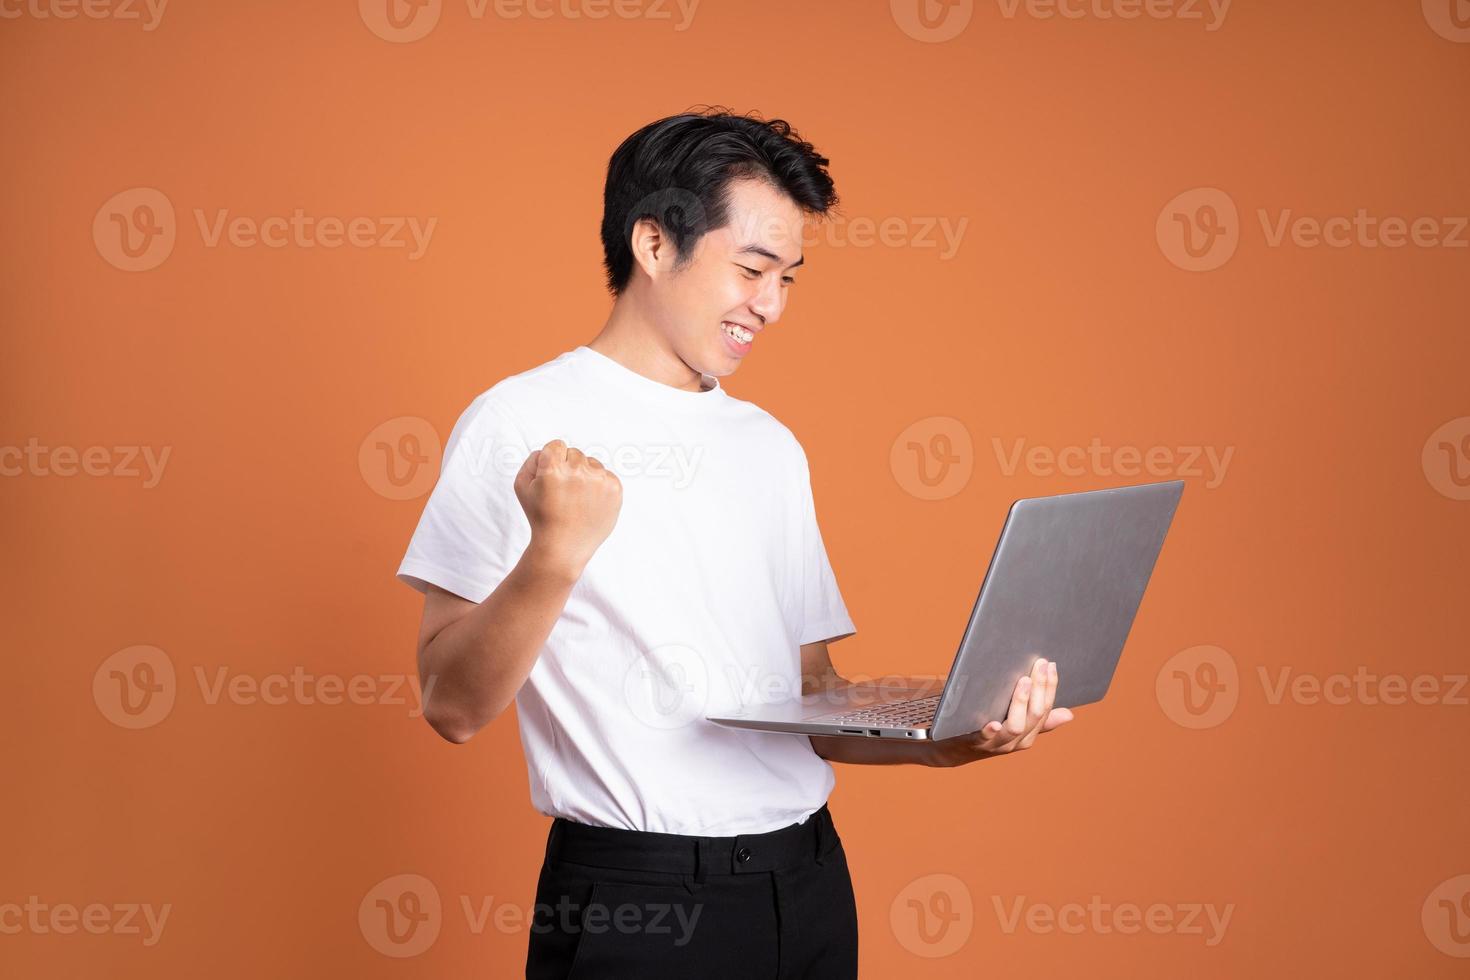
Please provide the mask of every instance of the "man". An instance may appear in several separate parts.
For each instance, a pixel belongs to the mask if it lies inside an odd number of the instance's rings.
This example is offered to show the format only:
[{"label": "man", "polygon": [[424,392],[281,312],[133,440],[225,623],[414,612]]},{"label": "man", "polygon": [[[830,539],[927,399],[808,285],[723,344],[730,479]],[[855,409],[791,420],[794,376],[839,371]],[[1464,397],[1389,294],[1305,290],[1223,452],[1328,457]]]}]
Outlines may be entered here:
[{"label": "man", "polygon": [[793,434],[764,410],[728,394],[722,384],[781,316],[800,266],[803,221],[829,212],[837,200],[825,159],[785,124],[710,110],[660,119],[626,139],[609,161],[601,229],[612,312],[591,342],[492,386],[462,413],[448,441],[441,472],[398,574],[426,595],[417,655],[428,723],[447,740],[463,743],[515,702],[534,807],[553,818],[538,886],[527,960],[527,977],[850,978],[857,974],[857,918],[847,859],[825,803],[836,779],[829,762],[955,766],[1025,748],[1072,716],[1053,704],[1057,674],[1043,662],[1017,688],[1007,721],[962,738],[911,744],[732,730],[703,720],[760,692],[808,693],[839,684],[826,644],[854,632],[818,530],[806,455]]}]

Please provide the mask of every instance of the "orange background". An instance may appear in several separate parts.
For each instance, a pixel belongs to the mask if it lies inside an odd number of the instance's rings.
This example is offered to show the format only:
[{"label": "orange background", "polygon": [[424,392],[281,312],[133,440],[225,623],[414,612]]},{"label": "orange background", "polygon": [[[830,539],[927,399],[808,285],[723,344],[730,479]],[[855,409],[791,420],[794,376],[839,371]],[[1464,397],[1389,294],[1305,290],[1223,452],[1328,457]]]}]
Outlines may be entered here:
[{"label": "orange background", "polygon": [[[477,18],[453,1],[422,40],[399,44],[375,35],[353,3],[170,4],[152,32],[131,20],[22,16],[0,22],[4,287],[4,445],[172,447],[162,480],[23,472],[3,478],[8,679],[0,688],[7,749],[0,903],[172,905],[160,942],[120,934],[0,933],[0,972],[8,976],[513,976],[524,968],[525,930],[470,929],[460,902],[530,905],[549,819],[531,809],[514,718],[506,715],[461,748],[442,741],[404,705],[210,702],[197,677],[411,675],[420,598],[392,578],[424,501],[388,499],[358,461],[367,434],[401,415],[423,418],[443,437],[476,393],[593,337],[606,314],[597,234],[606,157],[645,122],[707,102],[786,118],[828,155],[847,219],[969,222],[952,257],[916,243],[853,245],[838,224],[816,232],[786,314],[727,387],[786,421],[808,449],[823,532],[858,634],[832,647],[843,672],[945,671],[1011,500],[1153,479],[1002,469],[993,445],[1234,448],[1218,487],[1193,474],[1108,698],[1026,754],[954,770],[840,766],[832,808],[854,869],[865,977],[1085,972],[1092,976],[1463,975],[1470,918],[1466,824],[1466,705],[1273,702],[1260,674],[1463,675],[1469,507],[1421,457],[1432,432],[1468,415],[1467,248],[1270,245],[1258,215],[1449,217],[1470,214],[1470,46],[1436,33],[1418,2],[1233,4],[1218,31],[1183,18],[1042,18],[987,2],[953,40],[930,44],[905,32],[888,4],[703,1],[683,32],[669,19]],[[437,218],[429,249],[206,246],[193,214],[288,215]],[[1233,907],[1222,942],[1189,933],[1004,930],[995,906],[1083,904]],[[439,938],[417,957],[382,956],[359,927],[358,907],[377,883],[404,872],[426,876],[444,900]],[[1223,189],[1239,209],[1239,250],[1213,272],[1177,268],[1155,233],[1169,199],[1200,186]],[[163,193],[176,211],[174,251],[146,272],[117,269],[91,227],[112,195],[140,186]],[[932,416],[958,419],[972,439],[964,487],[932,502],[906,491],[889,452],[903,429]],[[175,673],[175,704],[159,723],[129,731],[92,689],[104,660],[138,644],[162,649]],[[1187,728],[1166,711],[1171,657],[1202,645],[1220,647],[1238,669],[1233,713],[1207,728]],[[916,939],[905,890],[933,873],[954,876],[974,909],[966,941],[944,958]]]}]

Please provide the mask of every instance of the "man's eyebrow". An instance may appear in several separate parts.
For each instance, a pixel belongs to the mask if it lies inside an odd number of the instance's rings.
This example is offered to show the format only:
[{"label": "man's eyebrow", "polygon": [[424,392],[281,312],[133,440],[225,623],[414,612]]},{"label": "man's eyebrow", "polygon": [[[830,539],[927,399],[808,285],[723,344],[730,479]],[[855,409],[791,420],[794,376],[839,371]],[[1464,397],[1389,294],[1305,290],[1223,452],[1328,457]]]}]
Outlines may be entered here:
[{"label": "man's eyebrow", "polygon": [[[744,246],[737,251],[737,254],[752,253],[772,261],[780,261],[780,256],[761,246],[752,244]],[[804,264],[804,256],[803,256],[787,267],[788,270],[796,268]]]}]

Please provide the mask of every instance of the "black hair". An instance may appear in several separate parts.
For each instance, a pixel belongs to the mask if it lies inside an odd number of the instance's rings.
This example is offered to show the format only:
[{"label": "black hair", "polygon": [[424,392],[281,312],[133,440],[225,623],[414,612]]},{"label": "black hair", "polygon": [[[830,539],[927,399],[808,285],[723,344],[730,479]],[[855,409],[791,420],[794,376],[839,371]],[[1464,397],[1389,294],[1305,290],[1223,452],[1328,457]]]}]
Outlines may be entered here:
[{"label": "black hair", "polygon": [[839,201],[826,168],[829,163],[783,119],[762,120],[757,114],[737,115],[722,107],[707,107],[652,122],[625,139],[609,158],[601,228],[607,289],[616,297],[623,292],[632,276],[633,260],[630,241],[633,225],[642,218],[653,218],[674,242],[677,269],[688,261],[703,234],[728,223],[728,185],[735,180],[749,178],[764,180],[788,195],[806,213],[825,216]]}]

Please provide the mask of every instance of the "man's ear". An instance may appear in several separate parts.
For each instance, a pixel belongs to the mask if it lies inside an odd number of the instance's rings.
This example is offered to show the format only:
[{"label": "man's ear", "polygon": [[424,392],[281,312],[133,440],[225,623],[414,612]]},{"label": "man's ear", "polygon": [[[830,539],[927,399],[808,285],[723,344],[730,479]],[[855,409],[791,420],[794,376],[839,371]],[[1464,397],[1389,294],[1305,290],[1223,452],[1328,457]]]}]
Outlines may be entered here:
[{"label": "man's ear", "polygon": [[634,260],[649,278],[657,280],[661,261],[667,264],[672,247],[672,242],[665,239],[662,230],[657,222],[651,218],[645,217],[635,222],[631,232],[630,245]]}]

